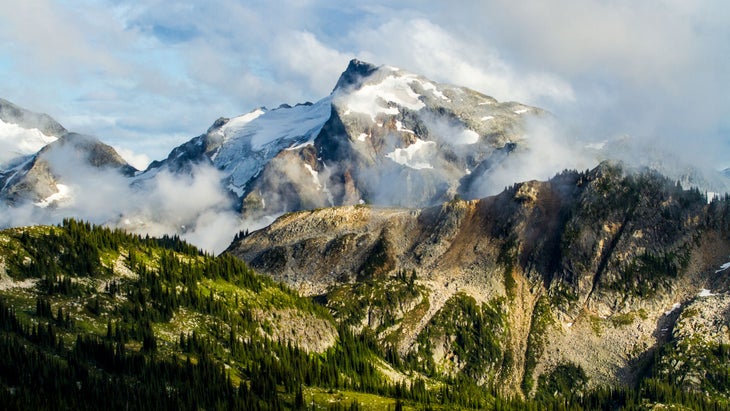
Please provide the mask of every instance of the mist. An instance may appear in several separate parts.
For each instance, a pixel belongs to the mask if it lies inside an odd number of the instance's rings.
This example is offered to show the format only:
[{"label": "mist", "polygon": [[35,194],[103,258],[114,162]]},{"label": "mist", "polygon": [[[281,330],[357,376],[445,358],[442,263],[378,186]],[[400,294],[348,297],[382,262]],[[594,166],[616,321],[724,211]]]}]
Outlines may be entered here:
[{"label": "mist", "polygon": [[60,198],[45,208],[29,202],[13,207],[5,205],[0,215],[0,227],[6,227],[45,224],[57,224],[67,217],[79,218],[95,224],[122,228],[132,233],[154,236],[176,235],[206,251],[217,254],[226,249],[238,231],[257,225],[256,221],[243,222],[234,209],[234,200],[221,184],[222,175],[211,165],[197,165],[189,175],[176,175],[164,170],[145,180],[131,180],[112,169],[101,169],[90,166],[69,146],[47,152],[45,157],[58,180],[68,191],[68,196]]}]

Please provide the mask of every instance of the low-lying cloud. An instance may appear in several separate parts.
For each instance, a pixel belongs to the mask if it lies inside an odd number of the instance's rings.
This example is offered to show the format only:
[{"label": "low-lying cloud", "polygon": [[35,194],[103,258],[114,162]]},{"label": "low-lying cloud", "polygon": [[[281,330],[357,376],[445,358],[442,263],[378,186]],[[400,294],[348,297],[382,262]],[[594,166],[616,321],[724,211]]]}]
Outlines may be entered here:
[{"label": "low-lying cloud", "polygon": [[221,184],[221,175],[214,167],[206,165],[196,166],[190,175],[176,175],[164,170],[152,177],[130,184],[131,180],[114,170],[93,168],[80,159],[71,162],[74,154],[65,149],[52,151],[46,156],[51,168],[68,193],[67,197],[57,198],[56,202],[45,208],[31,203],[5,208],[0,214],[0,227],[42,224],[56,224],[66,217],[82,218],[93,223],[123,228],[134,233],[155,236],[178,234],[184,239],[210,252],[219,253],[228,246],[236,233],[246,227],[254,226],[255,222],[244,223],[233,209],[234,201]]},{"label": "low-lying cloud", "polygon": [[516,149],[477,178],[471,186],[471,197],[478,198],[497,194],[514,183],[533,180],[546,181],[564,169],[583,170],[595,167],[599,161],[598,151],[586,146],[586,142],[579,140],[553,118],[540,117],[531,119],[526,122],[524,134]]}]

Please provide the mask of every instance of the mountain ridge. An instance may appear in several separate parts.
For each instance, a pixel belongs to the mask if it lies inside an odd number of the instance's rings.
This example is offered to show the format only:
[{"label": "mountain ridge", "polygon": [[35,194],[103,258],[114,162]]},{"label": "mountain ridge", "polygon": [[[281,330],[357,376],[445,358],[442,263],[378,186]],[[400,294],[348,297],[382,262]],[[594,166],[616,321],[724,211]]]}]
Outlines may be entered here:
[{"label": "mountain ridge", "polygon": [[11,168],[0,174],[0,198],[12,205],[19,205],[25,202],[40,204],[45,207],[67,198],[67,184],[74,184],[73,177],[68,178],[68,171],[64,172],[64,169],[87,166],[92,169],[101,170],[113,170],[124,176],[129,177],[133,176],[137,170],[126,162],[112,147],[105,144],[94,137],[71,132],[66,132],[57,139],[43,147],[35,154],[26,158],[17,166]]},{"label": "mountain ridge", "polygon": [[[402,308],[363,299],[365,313],[357,327],[373,330],[381,341],[394,341],[401,356],[418,358],[458,374],[464,365],[457,344],[429,333],[450,301],[462,301],[460,295],[474,299],[477,304],[499,305],[511,330],[506,336],[498,337],[502,361],[508,353],[513,367],[493,369],[480,377],[497,384],[496,377],[511,390],[531,393],[543,375],[567,361],[580,367],[592,384],[636,384],[644,370],[642,360],[670,340],[667,331],[676,318],[666,315],[678,300],[683,307],[704,289],[727,294],[727,276],[717,276],[715,270],[729,258],[730,242],[723,216],[730,210],[724,201],[709,203],[698,190],[685,190],[655,172],[626,173],[617,165],[605,163],[587,173],[565,172],[546,182],[520,182],[497,196],[476,200],[455,200],[439,206],[414,210],[351,206],[285,214],[269,226],[239,239],[227,250],[259,270],[310,295],[319,295],[334,308],[366,284],[386,284],[401,273],[417,273],[420,295],[400,302]],[[703,314],[724,325],[730,320],[721,310]],[[418,308],[419,297],[429,309]],[[380,322],[385,315],[387,328]]]}]

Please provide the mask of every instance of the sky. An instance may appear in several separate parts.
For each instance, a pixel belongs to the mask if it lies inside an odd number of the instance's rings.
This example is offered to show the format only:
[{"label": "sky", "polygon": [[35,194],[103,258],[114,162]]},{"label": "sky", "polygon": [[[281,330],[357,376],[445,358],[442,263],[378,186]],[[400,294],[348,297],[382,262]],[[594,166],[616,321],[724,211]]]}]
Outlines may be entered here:
[{"label": "sky", "polygon": [[350,59],[357,58],[376,64],[394,65],[438,81],[469,87],[503,101],[517,101],[550,110],[574,133],[595,142],[625,134],[657,146],[671,148],[689,158],[720,168],[730,166],[730,101],[730,6],[725,0],[565,0],[393,1],[341,2],[317,0],[248,1],[218,0],[175,2],[156,0],[0,0],[0,96],[32,111],[46,112],[70,130],[91,134],[116,147],[132,164],[142,168],[148,161],[165,157],[172,148],[204,132],[219,117],[234,117],[259,107],[319,100],[329,94]]}]

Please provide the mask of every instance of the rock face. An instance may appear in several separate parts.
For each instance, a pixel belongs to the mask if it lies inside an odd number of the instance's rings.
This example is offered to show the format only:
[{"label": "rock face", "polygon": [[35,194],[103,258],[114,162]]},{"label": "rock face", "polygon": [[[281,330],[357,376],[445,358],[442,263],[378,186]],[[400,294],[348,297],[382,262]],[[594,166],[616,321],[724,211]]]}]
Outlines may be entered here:
[{"label": "rock face", "polygon": [[[584,370],[592,383],[631,384],[644,369],[642,360],[668,341],[676,315],[667,312],[679,301],[683,306],[705,287],[727,291],[726,271],[714,272],[730,255],[729,205],[724,201],[707,202],[697,189],[688,191],[650,171],[626,174],[620,166],[604,163],[588,173],[565,172],[546,182],[522,182],[493,197],[469,201],[454,200],[439,206],[412,210],[351,206],[285,214],[268,227],[238,240],[227,251],[248,261],[253,267],[310,294],[323,295],[335,312],[356,305],[364,312],[360,326],[371,326],[383,341],[394,341],[402,357],[434,362],[434,371],[448,373],[477,372],[483,381],[508,381],[509,390],[529,393],[537,388],[538,377],[567,364],[576,364]],[[493,342],[492,359],[476,370],[467,368],[466,356],[478,355],[480,349],[452,340],[443,324],[464,322],[462,310],[473,305],[466,313],[477,312],[493,332],[484,338]],[[381,303],[357,299],[351,295],[378,295],[377,289],[407,283],[411,271],[417,280]]]},{"label": "rock face", "polygon": [[657,366],[658,374],[685,390],[694,390],[700,392],[728,397],[730,393],[724,386],[728,375],[727,367],[730,350],[730,295],[726,293],[713,293],[708,289],[704,289],[694,298],[676,308],[674,315],[678,319],[672,327],[663,328],[663,332],[671,333],[672,341],[664,349]]},{"label": "rock face", "polygon": [[284,105],[272,110],[261,108],[232,119],[221,118],[204,134],[173,150],[166,160],[153,163],[146,172],[151,173],[164,168],[177,172],[189,172],[193,164],[208,163],[223,171],[228,188],[240,198],[240,211],[246,217],[277,216],[284,212],[332,206],[364,203],[413,207],[423,207],[449,200],[456,195],[471,198],[473,179],[487,172],[514,150],[520,148],[524,126],[529,119],[545,116],[541,110],[516,103],[502,103],[469,89],[436,83],[417,75],[389,66],[378,67],[353,59],[341,76],[331,94],[318,102],[293,106]]}]

